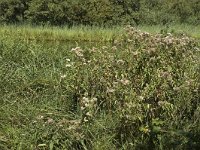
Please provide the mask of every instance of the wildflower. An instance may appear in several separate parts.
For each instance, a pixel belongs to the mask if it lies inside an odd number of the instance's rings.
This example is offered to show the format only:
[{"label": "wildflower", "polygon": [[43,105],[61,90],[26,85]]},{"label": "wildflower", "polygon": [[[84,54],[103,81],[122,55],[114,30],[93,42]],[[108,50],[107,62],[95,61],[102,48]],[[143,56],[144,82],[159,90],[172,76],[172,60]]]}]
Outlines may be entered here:
[{"label": "wildflower", "polygon": [[139,54],[137,50],[136,52],[133,52],[133,56],[137,56]]},{"label": "wildflower", "polygon": [[95,47],[93,47],[91,51],[94,52],[96,52],[98,49]]},{"label": "wildflower", "polygon": [[83,121],[85,122],[88,122],[87,118],[85,116]]},{"label": "wildflower", "polygon": [[76,128],[74,126],[70,126],[67,128],[70,132],[70,130],[74,130]]},{"label": "wildflower", "polygon": [[143,96],[139,96],[140,101],[141,100],[144,100],[144,97]]},{"label": "wildflower", "polygon": [[140,36],[147,37],[150,35],[148,32],[144,32],[140,34],[142,35]]},{"label": "wildflower", "polygon": [[167,33],[167,36],[172,37],[172,34],[171,33]]},{"label": "wildflower", "polygon": [[86,116],[92,117],[92,115],[89,111],[88,113],[87,111]]},{"label": "wildflower", "polygon": [[84,95],[85,97],[88,96],[88,92],[85,92]]},{"label": "wildflower", "polygon": [[54,122],[55,121],[51,118],[48,118],[47,123],[50,124]]},{"label": "wildflower", "polygon": [[134,33],[135,32],[130,30],[127,34],[130,36],[132,36]]},{"label": "wildflower", "polygon": [[123,64],[126,63],[122,60],[118,60],[117,63],[119,64]]},{"label": "wildflower", "polygon": [[113,45],[112,50],[117,50],[117,48],[118,47],[114,46]]},{"label": "wildflower", "polygon": [[171,75],[170,72],[164,71],[166,72],[161,72],[160,76],[164,78],[168,78],[172,76]]},{"label": "wildflower", "polygon": [[147,133],[151,131],[147,128],[146,127],[143,131],[145,132],[143,133]]},{"label": "wildflower", "polygon": [[83,54],[80,52],[76,52],[76,55],[80,57],[83,57]]},{"label": "wildflower", "polygon": [[84,103],[88,103],[89,101],[90,100],[86,97],[83,97],[83,101]]},{"label": "wildflower", "polygon": [[108,88],[107,91],[107,93],[111,93],[115,92],[115,89],[112,89]]},{"label": "wildflower", "polygon": [[187,86],[191,86],[194,81],[195,80],[190,79],[192,80],[187,80],[186,82]]},{"label": "wildflower", "polygon": [[40,120],[44,119],[44,116],[40,115],[36,117],[38,118],[36,119]]},{"label": "wildflower", "polygon": [[73,65],[69,64],[64,65],[67,67],[71,67]]},{"label": "wildflower", "polygon": [[61,78],[66,78],[66,75],[61,75]]},{"label": "wildflower", "polygon": [[131,42],[134,40],[129,39],[126,41]]},{"label": "wildflower", "polygon": [[130,119],[130,115],[125,115],[126,119]]},{"label": "wildflower", "polygon": [[114,40],[114,44],[117,44],[119,41],[118,40]]},{"label": "wildflower", "polygon": [[77,48],[72,48],[71,52],[75,52],[76,55],[80,57],[83,57],[83,52],[82,54],[83,50],[79,47],[75,47]]},{"label": "wildflower", "polygon": [[156,51],[156,49],[154,48],[150,48],[149,50],[148,48],[148,53],[151,54],[155,53]]},{"label": "wildflower", "polygon": [[32,122],[34,124],[38,122],[35,120]]},{"label": "wildflower", "polygon": [[89,107],[90,106],[87,102],[85,105],[85,107]]},{"label": "wildflower", "polygon": [[130,81],[126,79],[121,79],[120,81],[123,85],[127,85],[130,84]]},{"label": "wildflower", "polygon": [[70,59],[66,59],[66,61],[70,62],[71,60]]},{"label": "wildflower", "polygon": [[86,108],[82,106],[81,105],[81,110],[84,110]]},{"label": "wildflower", "polygon": [[174,87],[173,90],[178,91],[180,91],[180,87]]},{"label": "wildflower", "polygon": [[97,98],[93,97],[95,98],[92,98],[93,103],[94,102],[97,102]]}]

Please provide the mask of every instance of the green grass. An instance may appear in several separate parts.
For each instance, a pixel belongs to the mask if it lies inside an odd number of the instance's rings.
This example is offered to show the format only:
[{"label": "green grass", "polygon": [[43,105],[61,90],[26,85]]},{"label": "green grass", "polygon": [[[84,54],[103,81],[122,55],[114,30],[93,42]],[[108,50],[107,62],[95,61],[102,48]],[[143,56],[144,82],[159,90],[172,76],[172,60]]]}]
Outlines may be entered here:
[{"label": "green grass", "polygon": [[[94,43],[86,43],[80,40],[84,38],[89,41],[93,41],[92,36],[98,35],[97,40],[104,39],[110,39],[114,33],[119,33],[115,30],[103,29],[95,31],[87,27],[67,29],[56,28],[26,27],[5,26],[0,29],[1,34],[0,43],[0,150],[6,150],[15,149],[22,150],[49,149],[96,150],[119,149],[123,150],[130,149],[199,149],[200,133],[200,121],[199,117],[200,113],[200,75],[199,46],[192,40],[187,38],[167,37],[156,37],[153,35],[148,35],[129,27],[126,32],[119,30],[123,35],[114,35],[119,39],[112,44],[100,42]],[[65,41],[66,39],[70,40],[73,36],[75,40],[70,43]],[[81,39],[76,33],[84,33]],[[28,40],[31,34],[36,40]],[[53,39],[49,42],[45,42],[47,37]]]},{"label": "green grass", "polygon": [[9,25],[11,26],[2,26],[0,27],[0,31],[1,35],[8,36],[13,36],[13,35],[18,37],[21,39],[29,40],[48,41],[81,41],[98,42],[102,42],[113,41],[116,36],[122,32],[122,28],[118,27],[108,28],[95,27],[83,26],[79,26],[70,28],[66,27],[60,28],[62,27],[57,27],[39,26],[35,27],[26,25],[20,26],[13,26]]},{"label": "green grass", "polygon": [[168,25],[168,27],[160,25],[144,26],[146,25],[142,26],[139,26],[139,29],[143,31],[147,31],[151,33],[158,33],[162,30],[165,30],[163,31],[179,34],[183,34],[183,33],[188,35],[192,37],[200,39],[200,25],[196,25],[195,27],[195,25],[179,24],[175,24],[173,25]]},{"label": "green grass", "polygon": [[[122,31],[124,31],[122,27],[105,28],[101,27],[80,26],[70,27],[72,28],[65,27],[61,27],[39,26],[34,26],[26,25],[18,26],[13,25],[5,26],[1,25],[0,28],[0,34],[5,37],[11,38],[14,37],[18,37],[19,39],[26,40],[47,41],[51,42],[54,41],[58,41],[62,42],[67,41],[78,42],[82,41],[91,42],[112,42],[118,37],[116,36],[125,32]],[[200,26],[184,25],[169,25],[169,29],[164,26],[154,25],[156,26],[138,26],[137,28],[154,34],[159,33],[163,30],[166,32],[172,32],[176,34],[186,33],[187,35],[200,39]]]}]

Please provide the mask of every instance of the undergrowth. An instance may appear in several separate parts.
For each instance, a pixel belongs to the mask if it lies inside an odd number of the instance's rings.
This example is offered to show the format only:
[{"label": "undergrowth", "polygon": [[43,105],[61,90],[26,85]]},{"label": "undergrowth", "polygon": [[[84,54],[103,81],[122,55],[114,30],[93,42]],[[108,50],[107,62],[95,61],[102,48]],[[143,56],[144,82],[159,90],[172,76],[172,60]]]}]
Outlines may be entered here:
[{"label": "undergrowth", "polygon": [[1,101],[0,102],[0,149],[63,149],[86,150],[95,149],[99,150],[106,149],[200,149],[200,121],[199,117],[200,113],[200,63],[199,59],[200,53],[198,44],[195,40],[184,35],[174,36],[170,33],[153,35],[149,33],[140,31],[128,25],[125,29],[126,34],[118,35],[112,46],[86,47],[84,48],[77,46],[70,50],[61,48],[58,44],[52,47],[44,47],[44,45],[32,42],[28,43],[18,40],[10,40],[1,38],[0,49],[0,75],[1,79],[0,90]]}]

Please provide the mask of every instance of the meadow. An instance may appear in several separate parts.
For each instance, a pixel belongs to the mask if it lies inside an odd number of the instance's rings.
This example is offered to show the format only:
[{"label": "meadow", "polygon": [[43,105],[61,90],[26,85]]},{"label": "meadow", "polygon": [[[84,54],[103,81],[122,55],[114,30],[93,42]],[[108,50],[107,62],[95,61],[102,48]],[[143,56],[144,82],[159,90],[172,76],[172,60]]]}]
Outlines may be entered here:
[{"label": "meadow", "polygon": [[56,150],[64,149],[75,150],[115,150],[142,149],[146,150],[157,149],[200,149],[200,59],[199,26],[177,26],[165,27],[159,26],[119,27],[107,28],[79,26],[70,28],[18,26],[1,26],[0,33],[0,150],[7,150],[14,149],[21,150],[41,150],[45,149]]},{"label": "meadow", "polygon": [[[114,26],[109,28],[100,27],[96,26],[80,26],[82,25],[71,27],[67,27],[45,26],[21,25],[0,25],[0,32],[1,36],[6,36],[10,38],[10,37],[14,36],[22,40],[26,40],[31,41],[29,40],[38,41],[42,41],[46,42],[50,41],[59,42],[57,41],[64,42],[69,41],[82,43],[83,41],[88,42],[112,42],[119,36],[117,35],[123,34],[124,30],[123,27],[118,26]],[[198,39],[200,39],[200,35],[199,28],[200,30],[200,25],[196,25],[178,24],[173,24],[171,25],[166,26],[158,25],[151,25],[153,26],[146,25],[142,25],[135,27],[139,30],[145,31],[154,34],[163,32],[164,33],[168,33],[168,32],[172,33],[176,35],[186,34],[188,36]]]}]

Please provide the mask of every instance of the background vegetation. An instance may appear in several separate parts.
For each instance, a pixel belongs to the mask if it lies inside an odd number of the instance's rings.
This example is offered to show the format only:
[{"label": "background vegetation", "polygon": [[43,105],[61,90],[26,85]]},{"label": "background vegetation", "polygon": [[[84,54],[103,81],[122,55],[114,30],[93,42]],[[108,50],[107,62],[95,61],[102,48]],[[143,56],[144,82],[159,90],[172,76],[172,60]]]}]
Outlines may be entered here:
[{"label": "background vegetation", "polygon": [[24,23],[39,24],[62,25],[66,25],[70,26],[75,25],[99,25],[108,26],[112,25],[133,24],[146,24],[150,25],[161,24],[177,23],[200,24],[200,1],[198,0],[135,0],[0,0],[0,23]]}]

